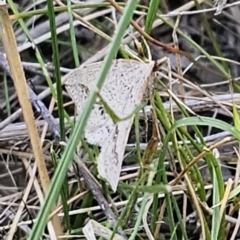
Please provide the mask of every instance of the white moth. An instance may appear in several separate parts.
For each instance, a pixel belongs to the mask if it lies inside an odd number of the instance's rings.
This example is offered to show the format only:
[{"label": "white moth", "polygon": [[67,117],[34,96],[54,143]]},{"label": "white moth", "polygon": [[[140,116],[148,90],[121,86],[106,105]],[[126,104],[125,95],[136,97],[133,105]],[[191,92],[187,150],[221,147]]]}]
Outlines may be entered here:
[{"label": "white moth", "polygon": [[[85,130],[85,138],[88,143],[100,146],[101,150],[97,160],[98,164],[98,171],[101,177],[105,178],[109,183],[114,191],[116,191],[122,164],[125,148],[130,130],[133,122],[133,117],[115,124],[111,118],[106,112],[103,105],[97,102],[96,102],[89,117]],[[118,117],[122,119],[130,115],[141,102],[150,78],[153,72],[154,62],[147,63],[143,63],[133,60],[128,60],[120,59],[118,60],[114,60],[106,78],[103,86],[100,91],[100,95],[107,104],[114,112]],[[96,82],[103,62],[99,62],[71,71],[66,77],[67,79],[65,83],[67,90],[77,107],[78,115],[81,115],[85,107],[89,93],[96,88]]]}]

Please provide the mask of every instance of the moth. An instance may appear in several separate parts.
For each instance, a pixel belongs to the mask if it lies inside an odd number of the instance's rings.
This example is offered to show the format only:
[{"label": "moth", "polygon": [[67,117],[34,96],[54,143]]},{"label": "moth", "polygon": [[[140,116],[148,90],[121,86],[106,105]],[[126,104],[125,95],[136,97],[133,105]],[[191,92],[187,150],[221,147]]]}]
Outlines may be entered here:
[{"label": "moth", "polygon": [[[101,101],[96,101],[86,124],[84,136],[86,140],[89,144],[97,145],[101,147],[101,150],[97,160],[99,175],[108,181],[113,190],[116,191],[121,169],[124,153],[134,116],[122,121],[115,123],[114,122],[101,103]],[[120,119],[124,119],[132,113],[141,102],[149,82],[152,77],[153,70],[155,62],[144,63],[133,60],[118,59],[113,61],[104,83],[100,91],[100,96]],[[89,94],[92,90],[96,89],[96,82],[103,62],[98,62],[74,70],[67,75],[67,79],[65,83],[66,88],[69,94],[76,106],[78,114],[80,117],[86,105]]]}]

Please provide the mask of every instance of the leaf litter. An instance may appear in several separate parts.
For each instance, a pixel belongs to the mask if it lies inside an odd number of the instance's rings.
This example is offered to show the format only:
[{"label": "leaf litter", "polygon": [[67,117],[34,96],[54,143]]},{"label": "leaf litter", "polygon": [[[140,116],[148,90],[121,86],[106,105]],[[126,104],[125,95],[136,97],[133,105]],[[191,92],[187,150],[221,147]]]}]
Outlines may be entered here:
[{"label": "leaf litter", "polygon": [[[223,82],[225,78],[214,76],[208,72],[194,66],[189,71],[190,75],[184,77],[193,82],[195,86],[194,90],[189,91],[189,84],[185,85],[186,90],[186,94],[180,98],[184,98],[184,106],[188,106],[193,111],[200,115],[213,114],[213,118],[222,119],[224,116],[224,121],[232,122],[232,118],[229,114],[232,110],[232,104],[233,100],[239,102],[239,94],[235,93],[231,94],[229,91],[229,80]],[[212,13],[208,14],[207,21],[211,24],[211,28],[213,29],[219,44],[225,56],[230,60],[239,61],[239,49],[237,48],[239,40],[238,35],[235,33],[239,31],[239,24],[236,24],[236,20],[238,16],[239,7],[232,4],[236,3],[231,3],[233,7],[222,9],[224,13],[229,12],[230,13],[228,17],[224,14],[219,14],[217,17],[217,22],[215,17],[212,17],[216,10],[212,9]],[[30,159],[32,158],[31,148],[27,149],[21,147],[24,146],[30,146],[28,140],[28,134],[26,128],[26,124],[20,119],[16,122],[11,123],[5,128],[0,130],[0,136],[1,154],[6,153],[8,154],[3,157],[10,157],[13,155],[19,160],[24,157]],[[191,15],[186,15],[181,11],[182,18],[179,27],[180,31],[182,30],[199,44],[209,53],[213,53],[211,41],[207,35],[202,23],[202,14],[193,14],[194,10],[190,12],[190,8],[188,8]],[[89,56],[88,49],[85,51],[80,51],[79,56],[82,63],[93,61],[97,61],[107,53],[103,51],[103,41],[99,41],[99,38],[93,38],[92,34],[87,41],[89,47],[90,42],[91,53],[96,52],[98,54]],[[238,143],[235,141],[230,144],[224,144],[220,150],[220,159],[229,164],[234,164],[231,171],[238,176],[239,168],[237,163],[239,159],[233,151],[233,145],[238,146]],[[192,221],[199,218],[196,216],[189,215],[192,208],[192,197],[187,194],[188,198],[187,204],[185,205],[188,210],[186,219],[182,216],[190,238],[194,238],[196,232],[200,232],[202,231],[197,231],[199,224]],[[203,131],[204,140],[207,146],[210,146],[216,142],[229,135],[229,133],[225,131],[213,131],[209,132],[210,128],[206,129],[205,128],[200,130]],[[158,59],[164,56],[168,56],[171,60],[171,64],[175,70],[176,68],[175,54],[170,54],[159,47],[149,44],[153,59]],[[44,43],[38,45],[39,49],[42,50],[45,59],[52,59],[51,51],[44,51],[51,46],[50,41],[44,41],[46,40],[39,31],[39,27],[42,26],[42,22],[38,22],[38,24],[34,24],[34,28],[29,29],[38,33]],[[165,39],[165,42],[169,42],[171,37],[167,37],[172,33],[172,29],[166,30],[166,25],[162,26],[156,25],[151,34],[155,39]],[[169,113],[171,106],[173,109],[174,115],[178,120],[179,113],[180,111],[178,105],[171,101],[168,101],[169,95],[166,91],[162,91],[159,95],[163,98],[165,111]],[[28,49],[30,50],[30,57],[24,59],[29,62],[35,62],[35,55],[32,54],[32,45],[18,37],[19,47],[20,51]],[[12,216],[14,217],[14,211],[16,211],[16,207],[12,206],[7,213],[2,216],[8,220],[1,223],[1,233],[7,231]],[[201,53],[193,48],[192,44],[188,45],[185,40],[180,38],[180,48],[192,54],[196,59]],[[167,10],[170,14],[169,9],[176,16],[180,14],[176,7],[182,7],[184,2],[185,3],[189,4],[189,1],[183,0],[185,1],[168,1],[170,4]],[[64,59],[64,66],[71,68],[72,66],[72,58],[71,54],[68,54],[66,59],[66,48],[61,48],[60,52]],[[156,231],[156,239],[160,233],[162,238],[168,238],[164,229],[164,219],[158,220],[161,224],[157,225]],[[235,63],[230,65],[230,71],[237,82],[239,75],[239,66]],[[2,182],[0,183],[6,187],[7,194],[3,193],[3,196],[9,195],[8,202],[16,201],[9,194],[9,186],[13,186]],[[204,93],[200,93],[196,88],[199,83],[201,88],[210,91],[211,97],[210,97]],[[184,70],[190,63],[183,57],[181,59],[181,64]],[[213,68],[206,58],[201,58],[201,63],[208,67]],[[2,119],[5,119],[2,114],[2,109],[6,112],[5,102],[2,99],[0,109]],[[49,18],[46,16],[41,17],[41,21],[45,20],[45,26],[49,26]],[[50,92],[43,83],[35,82],[34,84]],[[11,106],[12,116],[15,116],[15,110],[22,110],[18,107]],[[45,121],[42,120],[37,120],[40,132]],[[184,210],[185,208],[182,204],[182,197],[178,196],[177,201]],[[192,144],[187,140],[183,142],[178,140],[179,147],[183,144]],[[207,9],[202,0],[200,5],[204,7],[204,11],[210,10],[208,5]],[[142,150],[146,142],[141,140],[139,146]],[[188,189],[184,188],[184,184],[180,187],[185,190],[181,194],[189,193]],[[88,208],[84,211],[93,213],[95,218],[94,208],[90,210]],[[51,157],[46,151],[46,161],[50,161]],[[174,71],[173,70],[172,75],[174,79],[181,79],[181,76],[174,76]],[[228,111],[220,107],[218,102],[227,107]],[[165,160],[165,164],[169,164],[169,156],[167,155]],[[11,172],[10,175],[1,180],[7,180],[12,177]],[[232,223],[230,229],[237,227],[236,223]],[[31,195],[27,206],[33,204],[29,202],[34,198]],[[56,19],[62,21],[63,17],[58,15]],[[35,23],[35,16],[31,16],[32,23]],[[21,231],[22,235],[26,234],[20,224]],[[52,133],[48,132],[46,139],[50,138]],[[177,185],[174,194],[179,191],[179,185]],[[234,220],[237,221],[237,215],[234,211]],[[24,213],[22,220],[28,219]],[[32,35],[35,41],[39,43],[39,40]],[[122,170],[126,174],[128,170],[124,168]],[[162,207],[160,200],[158,206],[158,208]],[[1,168],[3,173],[2,164],[6,164],[1,161]],[[116,204],[120,204],[120,202],[114,199]],[[62,36],[58,35],[59,40],[62,40]],[[136,148],[136,142],[131,149]],[[101,9],[97,9],[97,13],[101,12]],[[12,95],[11,87],[8,91]],[[208,130],[209,134],[206,134],[204,130]],[[106,26],[105,22],[101,22],[102,25]],[[121,201],[122,206],[127,204]],[[168,83],[167,73],[165,79]],[[178,235],[179,240],[183,235]],[[199,153],[193,152],[194,156]],[[165,220],[168,215],[164,214]],[[2,194],[2,187],[0,190],[0,194]],[[98,223],[102,221],[97,218]],[[22,184],[25,181],[19,180]],[[211,185],[206,185],[207,189]],[[227,232],[231,235],[231,230]],[[145,216],[149,219],[150,215]],[[27,1],[21,1],[21,4]],[[225,1],[216,1],[220,3]],[[170,221],[168,220],[167,224],[169,225]],[[164,73],[162,68],[161,74]],[[196,235],[198,240],[199,234]],[[157,22],[161,22],[159,18]],[[115,26],[114,24],[113,30],[115,30]],[[5,96],[1,93],[1,97]],[[215,115],[216,111],[219,115]],[[229,206],[233,206],[230,202]],[[178,228],[176,232],[180,232]],[[3,91],[4,87],[0,89]],[[44,92],[40,94],[43,96]],[[31,224],[32,220],[28,222]],[[138,232],[140,235],[140,228]],[[22,29],[16,29],[17,31]],[[64,35],[64,41],[66,40]],[[227,95],[227,101],[225,98]],[[161,126],[161,122],[158,124]],[[19,187],[18,180],[17,185]],[[123,43],[126,44],[125,40]],[[133,171],[131,167],[131,172]]]}]

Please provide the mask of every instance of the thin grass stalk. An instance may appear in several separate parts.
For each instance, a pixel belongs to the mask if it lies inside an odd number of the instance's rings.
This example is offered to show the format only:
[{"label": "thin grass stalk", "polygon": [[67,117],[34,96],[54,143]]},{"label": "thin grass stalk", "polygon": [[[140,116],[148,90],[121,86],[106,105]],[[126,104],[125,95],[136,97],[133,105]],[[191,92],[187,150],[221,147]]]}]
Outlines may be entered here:
[{"label": "thin grass stalk", "polygon": [[67,8],[69,19],[69,24],[70,28],[69,28],[71,44],[73,55],[74,60],[76,68],[77,67],[79,67],[80,63],[79,64],[78,50],[76,40],[75,32],[73,24],[73,17],[71,5],[71,1],[69,0],[67,0]]},{"label": "thin grass stalk", "polygon": [[[200,172],[199,171],[197,166],[195,164],[194,169],[194,171],[192,171],[192,179],[197,185],[198,186],[197,191],[199,195],[199,197],[202,201],[206,201],[206,195],[204,187],[204,183]],[[181,156],[180,160],[186,160],[184,161],[185,162],[181,161],[181,166],[183,163],[183,167],[182,170],[185,169],[186,165],[189,164],[189,158],[191,162],[191,159],[192,161],[194,157],[193,157],[191,152],[189,148],[185,143],[182,148],[181,146],[179,150],[180,151],[182,158]],[[181,132],[181,135],[179,134],[181,140],[184,141],[184,138],[181,136],[185,136],[187,140],[188,140],[195,143],[195,142],[191,137],[185,130],[186,129],[180,128],[182,129],[179,129],[178,133]],[[195,145],[197,145],[196,143]],[[196,150],[198,150],[197,148]],[[200,150],[199,152],[201,152]]]},{"label": "thin grass stalk", "polygon": [[[137,184],[137,190],[136,188],[136,184],[131,184],[131,185],[123,183],[119,183],[119,187],[120,186],[125,189],[128,189],[132,191],[136,189],[137,192],[142,193],[155,193],[164,192],[164,193],[169,191],[169,190],[166,186],[168,185],[160,184],[156,184],[148,186],[144,185]],[[144,177],[146,177],[148,173],[146,172]],[[143,179],[144,181],[144,178]]]},{"label": "thin grass stalk", "polygon": [[[63,101],[62,86],[61,79],[59,55],[58,46],[58,41],[56,31],[56,26],[53,2],[52,0],[48,0],[47,2],[48,10],[48,15],[50,23],[51,39],[52,48],[53,52],[54,74],[56,81],[57,101],[59,120],[60,130],[61,140],[65,142],[65,133],[64,112]],[[71,231],[71,227],[70,218],[68,213],[69,211],[69,207],[67,203],[68,198],[69,198],[67,178],[65,176],[63,187],[62,185],[61,192],[61,197],[63,206],[64,216],[64,220],[66,224],[66,228],[70,231]],[[57,163],[54,152],[52,152],[52,160],[54,164],[55,168],[56,168]]]},{"label": "thin grass stalk", "polygon": [[[157,115],[160,119],[159,119],[162,123],[167,132],[170,128],[171,124],[169,120],[169,117],[164,108],[160,97],[158,94],[155,94],[155,108]],[[156,182],[157,184],[161,182],[163,182],[163,184],[168,184],[168,182],[165,167],[164,165],[165,157],[166,156],[160,155],[158,163],[156,178]],[[165,195],[166,197],[167,215],[169,219],[169,223],[170,231],[174,233],[175,220],[174,222],[173,212],[170,193],[166,193]],[[155,229],[156,223],[156,217],[158,216],[155,216],[158,208],[158,194],[154,194],[153,206],[151,210],[152,216],[154,216],[151,223],[152,231]],[[177,239],[177,235],[176,237],[174,234],[173,239]],[[162,114],[158,114],[158,111],[162,112],[160,113]]]},{"label": "thin grass stalk", "polygon": [[7,116],[10,116],[11,114],[11,109],[9,95],[8,91],[7,76],[5,71],[4,73],[3,83],[4,85],[4,94],[6,106],[7,112]]},{"label": "thin grass stalk", "polygon": [[[202,231],[206,236],[209,235],[209,228],[204,215],[200,205],[198,199],[201,193],[206,200],[202,177],[196,165],[194,167],[194,170],[191,171],[191,174],[186,173],[185,180],[192,203],[193,203],[194,209],[199,210],[197,211],[196,211],[201,222],[205,224],[202,224],[203,231]],[[185,156],[185,153],[183,149],[180,149],[180,153],[185,157],[179,159],[181,162],[182,169],[186,170],[186,166],[182,166],[182,164],[188,157],[189,156]],[[197,190],[195,192],[195,190],[197,186]]]},{"label": "thin grass stalk", "polygon": [[[154,194],[153,201],[151,209],[151,217],[152,215],[150,226],[151,232],[154,232],[156,227],[156,224],[158,216],[156,215],[156,211],[157,213],[159,203],[158,202],[158,194]],[[156,103],[157,101],[156,99],[153,106],[156,113],[157,120],[158,119],[162,118],[161,117],[161,111],[156,107]],[[164,110],[163,115],[165,115],[166,116],[162,116],[163,118],[163,123],[162,121],[163,126],[168,126],[169,122],[167,120],[168,118],[166,113]],[[154,98],[158,98],[158,94],[156,94],[155,93]],[[163,139],[163,134],[161,134],[161,139]],[[157,173],[157,177],[160,174],[162,173]],[[156,181],[157,185],[160,181]],[[163,170],[163,172],[165,168],[164,166]]]},{"label": "thin grass stalk", "polygon": [[[138,112],[135,116],[134,121],[135,131],[136,147],[137,151],[136,153],[140,167],[137,183],[138,183],[137,186],[139,186],[140,184],[144,184],[145,179],[143,173],[143,169],[141,163],[141,157],[140,138],[140,133],[139,128],[140,130],[139,121],[139,115]],[[136,192],[137,188],[136,186],[136,189],[134,190],[133,191],[130,198],[131,200],[132,201],[128,203],[126,207],[128,207],[127,208],[123,215],[121,214],[123,225],[122,223],[123,228],[128,226],[127,225],[131,216],[132,212],[133,209],[139,195],[137,191]]]},{"label": "thin grass stalk", "polygon": [[[142,201],[140,210],[135,224],[134,229],[130,237],[129,236],[129,240],[133,240],[135,239],[139,229],[139,227],[142,221],[142,217],[145,210],[146,205],[148,200],[151,195],[150,193],[145,193],[143,197],[143,201]],[[153,182],[154,177],[156,172],[156,164],[153,163],[152,165],[151,163],[151,167],[148,178],[147,186],[151,186]]]},{"label": "thin grass stalk", "polygon": [[[194,164],[193,169],[191,172],[191,178],[193,182],[193,183],[197,185],[197,189],[196,191],[201,201],[206,201],[206,193],[204,188],[204,184],[201,173],[196,165],[195,166]],[[189,157],[190,156],[186,154],[186,150],[185,148],[181,148],[180,151],[182,158],[180,159],[188,159]],[[186,169],[188,163],[184,162],[184,168],[182,169]],[[190,160],[193,160],[193,156],[191,156]]]},{"label": "thin grass stalk", "polygon": [[[68,183],[66,177],[65,180],[60,192],[61,196],[61,200],[63,206],[64,218],[63,218],[65,223],[66,229],[71,232],[71,224],[69,214],[69,205],[67,203],[69,197],[68,188]],[[54,169],[56,169],[58,164],[57,157],[54,151],[51,151],[51,156],[52,162]]]},{"label": "thin grass stalk", "polygon": [[[18,13],[14,13],[14,15],[10,15],[10,19],[12,20],[16,20],[25,18],[34,17],[32,16],[47,14],[48,12],[48,10],[44,8],[45,9],[36,9],[31,11]],[[86,9],[90,8],[94,9],[99,8],[105,8],[110,6],[110,4],[106,2],[102,3],[88,3],[73,5],[71,5],[70,9],[73,10]],[[53,8],[55,13],[61,12],[68,11],[68,7],[66,6],[58,6]],[[138,5],[138,8],[145,9],[147,9],[147,7],[142,5]],[[123,3],[118,3],[118,5],[123,7],[127,4]]]},{"label": "thin grass stalk", "polygon": [[169,114],[165,109],[163,106],[163,103],[161,98],[158,93],[155,93],[154,97],[155,99],[154,104],[155,102],[155,110],[159,113],[161,113],[162,119],[161,117],[163,127],[167,130],[170,128],[171,128],[171,123],[169,119]]},{"label": "thin grass stalk", "polygon": [[183,235],[182,238],[183,239],[187,240],[189,239],[187,235],[185,224],[183,221],[183,219],[181,213],[179,209],[179,206],[177,202],[175,197],[172,194],[172,199],[173,207],[176,213],[179,223],[182,235]]},{"label": "thin grass stalk", "polygon": [[[93,147],[93,149],[89,147],[89,146],[83,138],[81,140],[81,145],[79,147],[81,148],[82,147],[87,154],[90,160],[95,164],[96,164],[96,161],[95,156],[98,156],[99,152],[99,150],[97,148]],[[82,149],[77,149],[80,150]]]},{"label": "thin grass stalk", "polygon": [[[226,223],[225,217],[223,217],[221,220],[220,213],[220,205],[218,204],[222,199],[224,195],[225,187],[221,170],[220,165],[213,155],[212,154],[208,154],[210,159],[207,161],[210,172],[213,185],[213,203],[212,203],[214,207],[213,209],[212,222],[212,230],[211,228],[212,239],[226,239],[226,233],[225,229]],[[225,210],[223,215],[224,216],[225,216],[225,212]],[[211,168],[209,166],[210,164]]]},{"label": "thin grass stalk", "polygon": [[145,24],[144,29],[146,33],[150,34],[151,30],[152,32],[152,27],[155,20],[157,16],[156,15],[159,8],[159,3],[160,5],[161,0],[151,0],[149,4],[149,7],[147,12]]},{"label": "thin grass stalk", "polygon": [[[211,239],[214,240],[218,240],[219,235],[221,235],[224,233],[218,234],[220,233],[219,228],[221,224],[220,213],[220,207],[219,205],[215,206],[216,204],[220,202],[220,197],[219,193],[218,182],[217,180],[215,171],[213,171],[213,192],[212,196],[213,204],[215,207],[213,208],[212,219],[211,235]],[[224,230],[225,232],[225,229]]]},{"label": "thin grass stalk", "polygon": [[108,199],[109,193],[109,188],[105,180],[101,179],[99,180],[101,181],[99,181],[101,185],[103,196],[107,199]]},{"label": "thin grass stalk", "polygon": [[53,1],[51,0],[47,0],[48,11],[48,15],[50,23],[51,39],[52,48],[53,52],[54,74],[56,81],[57,101],[59,119],[60,129],[61,140],[65,142],[65,133],[64,114],[63,100],[62,87],[61,80],[60,65],[59,56],[58,45],[58,41],[56,31],[56,27],[55,16],[53,8]]},{"label": "thin grass stalk", "polygon": [[[76,230],[76,229],[81,228],[83,227],[86,219],[88,215],[87,213],[82,213],[84,214],[78,214],[74,220],[74,222],[72,226],[72,228]],[[82,209],[87,208],[92,206],[94,198],[93,200],[93,198],[92,194],[89,192],[83,196],[81,206],[80,204],[80,209]],[[72,232],[73,234],[73,231]]]},{"label": "thin grass stalk", "polygon": [[[139,129],[140,131],[139,120],[139,116],[138,112],[135,116],[134,120],[135,132],[136,146],[137,152],[136,151],[137,155],[137,156],[140,166],[140,172],[142,172],[143,168],[142,170],[141,159],[141,155],[140,140],[140,133]],[[141,177],[141,174],[140,175]]]},{"label": "thin grass stalk", "polygon": [[[173,215],[172,200],[171,200],[174,196],[170,195],[172,194],[167,192],[165,194],[166,205],[167,211],[167,215],[169,223],[170,232],[174,232],[175,222],[174,216]],[[165,169],[164,169],[165,167],[162,160],[160,163],[158,166],[159,167],[161,167],[157,169],[162,169],[162,180],[163,184],[168,184],[168,181]],[[177,240],[177,236],[175,233],[173,236],[172,234],[172,239],[176,239]]]},{"label": "thin grass stalk", "polygon": [[[152,30],[153,24],[156,19],[157,16],[156,15],[159,9],[159,5],[161,0],[150,0],[150,2],[147,11],[146,19],[144,25],[144,31],[148,34],[150,34]],[[147,44],[145,40],[146,39],[142,39],[142,45],[143,51],[144,53],[147,49]]]}]

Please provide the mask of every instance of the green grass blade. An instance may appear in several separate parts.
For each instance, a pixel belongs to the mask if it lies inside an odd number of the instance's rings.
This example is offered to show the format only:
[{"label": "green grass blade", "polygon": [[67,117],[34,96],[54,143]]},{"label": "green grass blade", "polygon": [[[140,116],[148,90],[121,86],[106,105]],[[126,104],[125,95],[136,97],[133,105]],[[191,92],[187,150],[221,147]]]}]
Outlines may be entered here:
[{"label": "green grass blade", "polygon": [[52,0],[48,0],[47,2],[48,10],[48,15],[50,23],[51,36],[52,42],[51,40],[53,53],[54,73],[56,81],[57,99],[58,110],[59,118],[60,131],[61,139],[63,142],[65,139],[64,112],[63,101],[62,86],[61,81],[60,64],[59,60],[58,41],[56,31],[56,26],[54,10],[53,2]]},{"label": "green grass blade", "polygon": [[67,2],[67,7],[69,19],[70,30],[69,28],[70,34],[71,43],[73,54],[75,65],[77,68],[80,64],[79,61],[77,45],[76,41],[75,32],[73,24],[73,17],[71,5],[71,1],[69,0]]},{"label": "green grass blade", "polygon": [[150,33],[152,29],[153,24],[156,18],[156,15],[159,8],[160,0],[151,0],[149,6],[149,7],[146,18],[145,25],[145,32],[149,34],[150,34]]},{"label": "green grass blade", "polygon": [[211,232],[211,239],[213,240],[217,240],[218,238],[219,229],[221,221],[220,216],[220,207],[219,205],[215,206],[220,200],[219,192],[218,183],[215,171],[213,169],[213,194],[212,192],[213,198],[213,204],[215,207],[213,209],[212,225]]},{"label": "green grass blade", "polygon": [[[64,178],[63,177],[66,173],[69,165],[72,161],[75,150],[83,133],[86,122],[90,114],[93,105],[96,99],[96,92],[91,92],[89,97],[87,106],[85,110],[74,128],[73,133],[69,141],[69,145],[65,150],[62,157],[60,162],[53,176],[50,186],[48,194],[46,196],[45,201],[43,205],[40,210],[30,236],[29,239],[34,240],[38,240],[42,234],[42,232],[46,224],[49,212],[50,212],[52,207],[58,196],[61,185],[62,186]],[[138,2],[137,0],[132,0],[127,3],[126,7],[118,25],[109,50],[108,54],[105,59],[102,67],[100,71],[99,77],[97,81],[97,87],[100,89],[103,84],[108,71],[110,68],[112,59],[115,57],[119,48],[124,32],[128,25],[132,17],[134,11]]]}]

